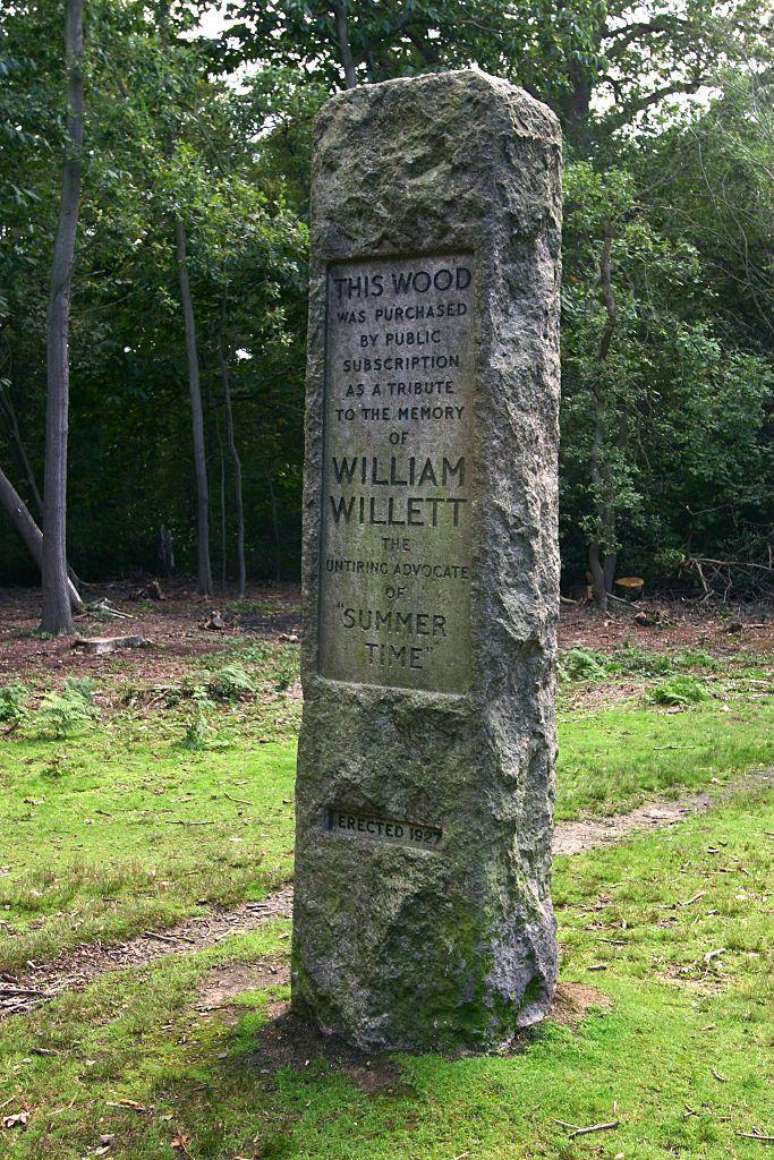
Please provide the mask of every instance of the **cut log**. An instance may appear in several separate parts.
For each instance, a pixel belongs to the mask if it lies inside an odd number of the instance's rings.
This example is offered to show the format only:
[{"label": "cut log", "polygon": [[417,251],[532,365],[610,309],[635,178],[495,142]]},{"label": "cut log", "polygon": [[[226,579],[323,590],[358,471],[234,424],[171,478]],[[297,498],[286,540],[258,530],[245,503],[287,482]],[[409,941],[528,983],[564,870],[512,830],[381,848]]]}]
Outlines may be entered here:
[{"label": "cut log", "polygon": [[72,648],[88,653],[99,655],[104,655],[112,653],[121,648],[145,648],[152,647],[152,641],[140,635],[128,635],[130,636],[109,637],[77,638],[73,641]]}]

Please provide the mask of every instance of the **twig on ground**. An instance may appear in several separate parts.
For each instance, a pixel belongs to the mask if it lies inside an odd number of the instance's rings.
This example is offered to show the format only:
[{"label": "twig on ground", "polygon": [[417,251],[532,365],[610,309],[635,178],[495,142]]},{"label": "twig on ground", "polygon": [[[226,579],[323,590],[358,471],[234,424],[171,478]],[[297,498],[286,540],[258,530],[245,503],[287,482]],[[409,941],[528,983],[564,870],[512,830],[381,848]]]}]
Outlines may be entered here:
[{"label": "twig on ground", "polygon": [[173,936],[169,936],[150,931],[144,931],[144,937],[154,939],[173,944],[181,941],[186,943],[195,944],[195,940],[186,936],[181,935]]},{"label": "twig on ground", "polygon": [[47,992],[38,989],[26,988],[10,987],[0,983],[0,995],[6,995],[14,997],[41,996],[47,996]]},{"label": "twig on ground", "polygon": [[248,806],[252,806],[254,803],[245,799],[240,799],[231,795],[227,793],[224,793],[224,797],[233,803],[240,804]]},{"label": "twig on ground", "polygon": [[174,819],[162,819],[167,824],[174,824],[192,826],[215,824],[213,820],[196,820]]},{"label": "twig on ground", "polygon": [[579,1127],[570,1133],[570,1138],[586,1135],[602,1131],[615,1129],[620,1126],[620,1120],[613,1121],[595,1124],[587,1127]]},{"label": "twig on ground", "polygon": [[754,1131],[752,1132],[745,1132],[737,1131],[736,1135],[740,1137],[756,1140],[767,1143],[774,1143],[774,1136],[758,1133]]}]

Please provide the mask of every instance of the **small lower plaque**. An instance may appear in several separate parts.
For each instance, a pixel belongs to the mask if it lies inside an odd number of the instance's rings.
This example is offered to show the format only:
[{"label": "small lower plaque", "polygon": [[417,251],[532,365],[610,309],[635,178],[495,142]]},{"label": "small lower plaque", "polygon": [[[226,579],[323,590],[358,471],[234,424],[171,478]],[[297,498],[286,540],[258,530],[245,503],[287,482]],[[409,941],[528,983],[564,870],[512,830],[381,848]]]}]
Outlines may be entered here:
[{"label": "small lower plaque", "polygon": [[336,807],[331,807],[326,812],[325,828],[341,836],[352,838],[360,836],[374,840],[400,843],[434,849],[440,845],[443,834],[441,827],[417,822],[387,818],[374,814],[368,814]]}]

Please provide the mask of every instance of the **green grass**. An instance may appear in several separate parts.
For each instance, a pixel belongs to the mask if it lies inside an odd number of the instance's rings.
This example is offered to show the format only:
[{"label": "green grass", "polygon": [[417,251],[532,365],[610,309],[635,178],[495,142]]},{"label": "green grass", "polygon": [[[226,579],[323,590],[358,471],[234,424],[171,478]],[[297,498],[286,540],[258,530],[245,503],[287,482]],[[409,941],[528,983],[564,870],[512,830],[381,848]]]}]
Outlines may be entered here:
[{"label": "green grass", "polygon": [[[1,1137],[8,1160],[73,1159],[94,1154],[101,1134],[114,1135],[109,1155],[135,1160],[172,1156],[175,1138],[195,1160],[233,1160],[238,1156],[301,1160],[516,1160],[632,1157],[641,1160],[760,1157],[763,1146],[736,1133],[774,1130],[766,1080],[767,1012],[772,974],[764,957],[766,934],[765,899],[772,892],[770,847],[774,808],[750,794],[676,828],[557,864],[555,888],[564,982],[595,986],[612,1004],[611,1011],[592,1010],[576,1030],[548,1022],[510,1056],[449,1059],[434,1055],[393,1057],[399,1074],[383,1090],[369,1094],[349,1073],[331,1067],[314,1051],[279,1069],[259,1049],[261,1029],[273,1015],[268,1003],[284,991],[244,993],[231,1017],[196,1012],[196,985],[215,965],[286,953],[288,925],[280,922],[197,955],[174,956],[151,968],[105,976],[81,995],[67,995],[35,1013],[0,1024],[2,1114],[28,1109],[28,1128],[5,1130]],[[558,1120],[580,1125],[619,1120],[614,1130],[572,1140]],[[144,1111],[114,1106],[122,1099],[134,1100]]]},{"label": "green grass", "polygon": [[754,767],[774,764],[774,706],[739,698],[675,713],[656,708],[642,708],[631,702],[592,713],[560,712],[560,746],[556,814],[558,820],[572,819],[583,813],[613,814],[626,811],[653,795],[675,796],[684,791],[701,788],[713,781],[724,780]]},{"label": "green grass", "polygon": [[[149,927],[161,928],[203,907],[261,897],[292,875],[294,744],[301,702],[288,694],[297,675],[297,648],[256,642],[196,663],[179,682],[162,690],[102,679],[93,699],[103,709],[100,723],[81,722],[73,735],[58,741],[46,739],[48,689],[25,692],[23,722],[0,741],[0,924],[0,970],[16,969],[29,959],[44,960],[82,941],[121,939]],[[774,709],[734,690],[677,714],[636,700],[587,713],[563,698],[561,705],[557,819],[625,811],[651,795],[679,793],[774,761]],[[20,700],[17,690],[9,699],[11,719]]]},{"label": "green grass", "polygon": [[0,969],[9,969],[31,959],[53,958],[58,949],[98,938],[114,940],[150,926],[162,927],[206,904],[231,905],[244,898],[259,898],[289,878],[292,869],[294,745],[272,743],[193,753],[168,742],[152,742],[113,729],[86,734],[58,747],[35,739],[6,743],[0,779],[0,914],[14,934],[0,934]]}]

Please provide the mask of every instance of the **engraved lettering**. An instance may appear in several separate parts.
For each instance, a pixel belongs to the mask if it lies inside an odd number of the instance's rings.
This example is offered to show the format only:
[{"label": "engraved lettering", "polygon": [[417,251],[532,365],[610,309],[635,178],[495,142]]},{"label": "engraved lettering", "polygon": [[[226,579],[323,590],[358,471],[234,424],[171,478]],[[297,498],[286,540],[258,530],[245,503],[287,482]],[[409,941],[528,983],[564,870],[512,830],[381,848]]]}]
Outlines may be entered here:
[{"label": "engraved lettering", "polygon": [[[472,254],[336,262],[329,267],[323,462],[320,628],[320,673],[328,679],[456,693],[466,693],[470,679],[470,582],[476,519],[474,507],[476,472],[472,458],[476,351],[473,343],[474,269]],[[375,820],[375,838],[382,836]]]}]

